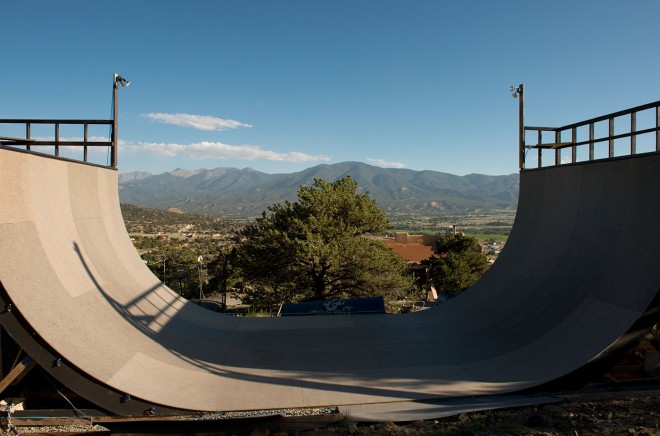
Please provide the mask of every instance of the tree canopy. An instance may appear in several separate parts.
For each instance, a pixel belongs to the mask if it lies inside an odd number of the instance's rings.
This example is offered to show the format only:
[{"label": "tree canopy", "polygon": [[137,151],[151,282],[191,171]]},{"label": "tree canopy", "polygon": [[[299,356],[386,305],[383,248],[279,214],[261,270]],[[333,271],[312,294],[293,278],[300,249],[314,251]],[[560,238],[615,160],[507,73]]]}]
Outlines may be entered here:
[{"label": "tree canopy", "polygon": [[168,244],[160,247],[158,251],[143,253],[142,257],[147,265],[155,275],[177,293],[185,298],[189,299],[198,298],[200,295],[200,281],[203,288],[208,276],[208,270],[202,267],[198,252],[189,247],[182,247],[177,244]]},{"label": "tree canopy", "polygon": [[440,257],[431,259],[429,277],[436,290],[446,292],[457,293],[467,288],[477,281],[484,273],[488,265],[487,257],[483,255],[477,240],[472,237],[449,234],[439,236],[436,245],[436,252]]},{"label": "tree canopy", "polygon": [[239,234],[236,248],[237,262],[244,284],[245,301],[253,305],[265,307],[281,303],[379,295],[410,290],[412,280],[405,275],[406,265],[404,260],[383,244],[365,236],[386,230],[388,226],[386,215],[367,194],[357,194],[358,184],[349,176],[331,183],[316,178],[312,186],[300,186],[298,193],[298,201],[271,205],[254,224],[247,225]]}]

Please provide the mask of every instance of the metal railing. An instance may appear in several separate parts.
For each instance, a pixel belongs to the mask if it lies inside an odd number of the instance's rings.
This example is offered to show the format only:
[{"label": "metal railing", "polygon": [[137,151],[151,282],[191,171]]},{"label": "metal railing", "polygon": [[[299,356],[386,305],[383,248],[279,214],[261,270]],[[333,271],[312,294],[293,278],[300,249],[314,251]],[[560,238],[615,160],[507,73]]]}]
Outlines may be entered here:
[{"label": "metal railing", "polygon": [[[554,151],[554,166],[578,162],[578,148],[582,146],[588,147],[588,156],[585,160],[591,161],[595,159],[595,144],[607,142],[607,158],[616,157],[615,150],[615,140],[629,138],[625,154],[633,155],[638,154],[637,139],[640,135],[655,133],[655,151],[660,153],[660,101],[650,103],[594,118],[560,127],[546,127],[524,126],[523,103],[522,97],[523,85],[519,86],[518,91],[520,98],[520,169],[524,171],[527,152],[533,149],[537,149],[537,167],[541,168],[543,164],[543,151]],[[637,124],[638,114],[646,111],[651,112],[655,126],[637,130]],[[606,124],[607,133],[598,137],[595,136],[596,127],[599,123]],[[626,131],[621,133],[615,133],[615,121],[624,122]],[[588,139],[578,140],[578,131],[581,127],[588,130]],[[535,133],[536,139],[535,143],[530,145],[526,143],[527,132]],[[571,148],[570,160],[562,161],[561,150]],[[548,142],[544,141],[544,133],[552,137]],[[565,137],[570,135],[570,139]]]},{"label": "metal railing", "polygon": [[[7,136],[1,136],[3,130],[0,130],[0,148],[17,149],[28,152],[57,158],[89,163],[89,147],[107,147],[109,152],[107,162],[103,164],[94,163],[92,164],[117,169],[118,158],[118,88],[128,86],[131,82],[114,72],[113,77],[112,112],[112,119],[108,120],[52,119],[0,119],[0,129],[7,125],[24,125],[25,137]],[[89,140],[89,125],[110,125],[110,137],[108,141]],[[59,128],[63,125],[83,125],[83,135],[82,140],[62,139]],[[32,125],[54,125],[54,134],[51,139],[50,134],[46,139],[32,136]],[[83,147],[83,160],[61,156],[61,147]],[[32,147],[44,147],[53,146],[53,154],[44,153],[33,150]]]},{"label": "metal railing", "polygon": [[[0,147],[24,150],[32,153],[41,154],[61,158],[61,151],[63,147],[83,147],[83,152],[82,162],[89,163],[89,147],[109,147],[109,162],[104,166],[116,168],[117,164],[117,150],[116,123],[112,120],[96,120],[32,119],[0,119],[0,127],[7,125],[24,125],[25,137],[5,136],[0,136]],[[110,125],[110,141],[89,140],[89,125]],[[83,125],[83,136],[81,140],[62,139],[59,128],[63,125]],[[32,133],[32,125],[53,125],[54,133],[52,137],[44,138],[33,138]],[[33,147],[45,147],[53,147],[52,154],[43,153],[33,149]]]}]

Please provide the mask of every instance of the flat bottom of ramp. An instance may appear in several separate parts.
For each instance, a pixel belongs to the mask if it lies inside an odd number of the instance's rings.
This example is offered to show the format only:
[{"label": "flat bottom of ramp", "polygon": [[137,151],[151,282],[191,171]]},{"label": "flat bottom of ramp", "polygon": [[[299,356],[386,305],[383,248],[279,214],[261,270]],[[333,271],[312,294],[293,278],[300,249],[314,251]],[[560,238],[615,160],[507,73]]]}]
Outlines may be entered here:
[{"label": "flat bottom of ramp", "polygon": [[356,421],[365,422],[404,422],[442,418],[459,414],[487,410],[547,404],[562,402],[560,398],[549,396],[502,395],[504,396],[458,398],[443,400],[382,403],[338,407],[340,413]]}]

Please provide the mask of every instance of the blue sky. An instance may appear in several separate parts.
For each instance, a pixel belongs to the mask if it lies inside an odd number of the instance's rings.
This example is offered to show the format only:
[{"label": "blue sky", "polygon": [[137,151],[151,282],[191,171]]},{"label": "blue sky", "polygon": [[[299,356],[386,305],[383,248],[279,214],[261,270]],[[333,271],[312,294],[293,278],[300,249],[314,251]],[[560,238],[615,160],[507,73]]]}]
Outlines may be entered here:
[{"label": "blue sky", "polygon": [[508,86],[525,82],[527,125],[559,126],[660,99],[659,0],[607,1],[411,1],[363,0],[253,1],[145,0],[125,2],[27,0],[2,2],[2,68],[0,76],[0,118],[110,118],[112,78],[114,71],[131,81],[131,87],[119,89],[120,172],[143,171],[158,173],[180,168],[251,167],[268,173],[291,172],[324,163],[351,161],[459,174],[509,174],[517,171],[517,102],[511,98]]}]

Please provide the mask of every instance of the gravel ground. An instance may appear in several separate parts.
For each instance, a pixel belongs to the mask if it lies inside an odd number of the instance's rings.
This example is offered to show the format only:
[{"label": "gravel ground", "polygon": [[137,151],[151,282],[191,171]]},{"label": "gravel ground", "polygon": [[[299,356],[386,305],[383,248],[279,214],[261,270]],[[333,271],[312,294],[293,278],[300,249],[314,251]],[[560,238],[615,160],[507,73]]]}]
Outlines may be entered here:
[{"label": "gravel ground", "polygon": [[301,432],[300,435],[314,436],[335,435],[413,435],[417,436],[436,435],[571,435],[647,435],[660,436],[660,399],[655,396],[634,396],[595,401],[573,401],[557,404],[492,411],[469,413],[443,419],[415,422],[402,425],[383,423],[364,425],[357,423],[344,422],[342,426],[320,432]]},{"label": "gravel ground", "polygon": [[[556,404],[500,410],[469,413],[441,419],[408,423],[358,423],[346,417],[338,423],[327,427],[289,433],[260,427],[253,430],[252,436],[329,436],[352,435],[428,436],[433,435],[473,435],[477,436],[500,435],[641,435],[660,436],[660,398],[654,393],[640,393],[632,395],[628,393],[612,394],[606,399],[579,400],[575,399]],[[47,434],[97,432],[108,431],[104,427],[97,425],[69,425],[54,427],[18,427],[21,434],[36,433]],[[255,415],[255,413],[243,412],[218,415],[214,414],[205,415],[196,419],[236,418]],[[313,415],[333,413],[333,409],[308,409],[295,411],[299,415]],[[292,415],[292,410],[262,411],[261,415],[277,413]],[[12,434],[5,428],[1,434]]]}]

